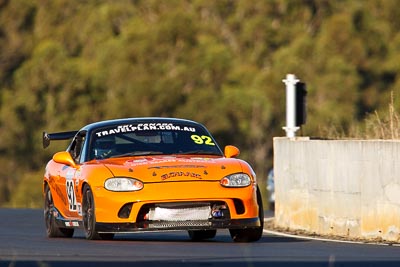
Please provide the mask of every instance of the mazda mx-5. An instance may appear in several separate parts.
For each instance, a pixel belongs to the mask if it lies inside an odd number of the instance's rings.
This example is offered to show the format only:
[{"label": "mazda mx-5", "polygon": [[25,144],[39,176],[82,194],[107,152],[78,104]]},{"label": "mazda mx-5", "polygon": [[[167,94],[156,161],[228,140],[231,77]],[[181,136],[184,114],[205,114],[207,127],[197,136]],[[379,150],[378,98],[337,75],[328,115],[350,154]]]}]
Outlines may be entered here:
[{"label": "mazda mx-5", "polygon": [[233,240],[237,242],[250,242],[260,240],[263,230],[263,211],[261,195],[257,185],[256,176],[250,165],[237,157],[240,151],[236,146],[228,145],[222,150],[207,129],[201,124],[188,120],[169,118],[128,118],[98,122],[87,125],[76,131],[49,133],[43,132],[43,146],[47,148],[52,140],[71,140],[65,151],[57,152],[47,164],[43,180],[44,214],[46,228],[48,237],[72,237],[76,228],[82,228],[87,239],[113,239],[115,234],[143,231],[186,230],[193,241],[214,238],[218,229],[228,229]]}]

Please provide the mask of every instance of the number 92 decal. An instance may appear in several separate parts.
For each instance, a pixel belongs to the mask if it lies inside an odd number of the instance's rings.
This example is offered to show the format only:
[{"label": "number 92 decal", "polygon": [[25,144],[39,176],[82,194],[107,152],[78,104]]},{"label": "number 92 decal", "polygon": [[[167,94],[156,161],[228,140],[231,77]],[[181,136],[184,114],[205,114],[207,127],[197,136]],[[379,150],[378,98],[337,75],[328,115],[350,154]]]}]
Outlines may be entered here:
[{"label": "number 92 decal", "polygon": [[204,144],[212,146],[215,146],[215,144],[212,140],[211,137],[204,135],[201,136],[197,135],[191,135],[191,139],[197,144]]},{"label": "number 92 decal", "polygon": [[74,184],[72,180],[68,180],[66,181],[67,197],[68,195],[69,209],[71,211],[76,211],[77,209],[77,203],[76,199],[75,190]]}]

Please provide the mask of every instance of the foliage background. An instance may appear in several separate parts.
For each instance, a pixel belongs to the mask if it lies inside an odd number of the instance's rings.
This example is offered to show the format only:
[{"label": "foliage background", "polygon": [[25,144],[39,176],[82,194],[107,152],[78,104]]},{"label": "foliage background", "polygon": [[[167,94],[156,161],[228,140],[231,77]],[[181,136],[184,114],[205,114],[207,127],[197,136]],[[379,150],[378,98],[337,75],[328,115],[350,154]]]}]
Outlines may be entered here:
[{"label": "foliage background", "polygon": [[[41,146],[41,137],[43,129],[50,132],[74,130],[88,123],[104,119],[141,116],[172,116],[196,120],[206,125],[222,146],[235,143],[241,150],[241,157],[252,164],[262,184],[272,163],[272,137],[285,135],[282,127],[285,123],[285,90],[282,81],[287,73],[293,73],[308,85],[308,118],[300,133],[310,136],[328,136],[332,135],[368,137],[372,121],[378,119],[379,125],[384,125],[386,116],[398,119],[393,114],[400,104],[396,99],[400,82],[400,11],[397,0],[267,0],[220,0],[216,1],[196,0],[89,0],[81,1],[59,0],[0,0],[0,205],[15,207],[41,207],[41,182],[45,164],[54,152],[66,148],[64,143],[55,144],[45,151]],[[380,139],[382,131],[375,131]]]}]

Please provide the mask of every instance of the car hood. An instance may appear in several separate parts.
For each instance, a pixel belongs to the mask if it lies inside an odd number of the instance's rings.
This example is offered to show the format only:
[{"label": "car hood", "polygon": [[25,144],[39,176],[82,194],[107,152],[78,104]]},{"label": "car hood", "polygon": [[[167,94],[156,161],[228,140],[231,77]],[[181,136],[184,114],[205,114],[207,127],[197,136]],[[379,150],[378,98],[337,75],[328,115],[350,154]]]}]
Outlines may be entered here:
[{"label": "car hood", "polygon": [[237,159],[217,157],[171,156],[149,156],[145,157],[141,157],[117,159],[110,159],[105,161],[104,165],[111,171],[114,176],[119,177],[123,176],[136,178],[146,182],[178,181],[201,180],[219,180],[225,176],[230,174],[242,172],[241,160]]}]

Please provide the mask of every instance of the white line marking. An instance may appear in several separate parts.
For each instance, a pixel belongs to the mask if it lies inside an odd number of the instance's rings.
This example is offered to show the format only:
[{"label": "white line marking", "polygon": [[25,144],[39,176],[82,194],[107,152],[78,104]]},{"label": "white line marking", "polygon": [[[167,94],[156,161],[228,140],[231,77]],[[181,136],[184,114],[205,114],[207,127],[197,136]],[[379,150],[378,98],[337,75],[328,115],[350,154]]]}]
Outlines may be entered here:
[{"label": "white line marking", "polygon": [[[263,231],[264,233],[273,235],[278,236],[308,240],[312,240],[326,242],[334,242],[339,243],[354,244],[371,245],[392,246],[400,247],[400,244],[385,243],[362,241],[354,241],[342,240],[334,239],[322,238],[299,235],[289,234],[271,230],[268,230],[264,229]],[[266,221],[271,220],[273,220],[273,218],[265,218]]]}]

